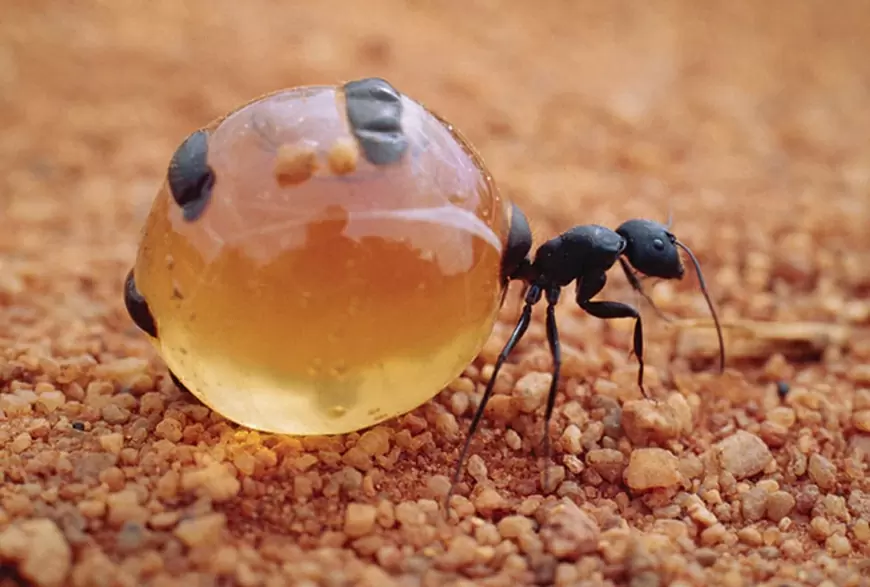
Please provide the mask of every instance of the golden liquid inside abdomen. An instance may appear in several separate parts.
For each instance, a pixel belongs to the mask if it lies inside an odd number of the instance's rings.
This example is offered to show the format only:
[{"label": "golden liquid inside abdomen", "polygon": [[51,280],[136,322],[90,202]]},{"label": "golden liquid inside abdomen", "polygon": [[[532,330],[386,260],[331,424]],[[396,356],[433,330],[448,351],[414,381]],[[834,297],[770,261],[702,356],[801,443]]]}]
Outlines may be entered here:
[{"label": "golden liquid inside abdomen", "polygon": [[324,162],[307,180],[287,185],[274,172],[281,144],[315,152],[319,161],[328,162],[331,145],[348,143],[347,123],[333,89],[323,88],[301,94],[297,91],[272,96],[235,112],[210,130],[209,161],[217,180],[205,213],[193,223],[185,221],[165,186],[157,196],[148,220],[133,276],[157,323],[158,336],[154,343],[171,371],[202,401],[232,421],[255,429],[290,434],[336,434],[362,429],[413,409],[431,398],[466,367],[490,334],[503,293],[499,277],[501,249],[507,230],[506,206],[468,146],[415,103],[406,100],[405,123],[411,146],[401,163],[379,168],[360,159],[354,172],[336,177]]}]

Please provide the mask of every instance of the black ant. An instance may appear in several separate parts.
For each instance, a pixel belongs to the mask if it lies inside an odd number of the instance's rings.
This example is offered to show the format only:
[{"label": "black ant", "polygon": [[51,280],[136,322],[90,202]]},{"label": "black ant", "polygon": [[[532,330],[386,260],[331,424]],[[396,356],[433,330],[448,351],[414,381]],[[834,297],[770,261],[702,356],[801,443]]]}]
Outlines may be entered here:
[{"label": "black ant", "polygon": [[653,306],[652,301],[644,292],[635,271],[648,277],[668,279],[681,279],[685,271],[678,249],[685,251],[694,266],[702,292],[710,309],[718,334],[720,371],[724,371],[725,355],[721,327],[701,272],[700,265],[693,253],[671,233],[669,227],[654,221],[642,219],[629,220],[614,231],[599,225],[575,226],[538,247],[533,260],[529,256],[532,244],[528,224],[520,209],[514,205],[511,226],[511,234],[503,264],[503,281],[522,281],[525,285],[524,306],[517,324],[498,357],[463,446],[445,502],[447,506],[462,473],[473,436],[478,427],[501,367],[525,333],[531,321],[532,308],[546,297],[546,331],[553,367],[544,420],[543,453],[548,461],[551,455],[549,432],[561,367],[561,353],[555,314],[555,308],[563,288],[576,281],[575,303],[587,313],[600,319],[635,318],[633,352],[639,363],[637,383],[644,397],[648,397],[643,384],[644,365],[642,320],[638,310],[628,304],[612,301],[592,301],[606,284],[606,272],[618,262],[633,289],[642,294]]}]

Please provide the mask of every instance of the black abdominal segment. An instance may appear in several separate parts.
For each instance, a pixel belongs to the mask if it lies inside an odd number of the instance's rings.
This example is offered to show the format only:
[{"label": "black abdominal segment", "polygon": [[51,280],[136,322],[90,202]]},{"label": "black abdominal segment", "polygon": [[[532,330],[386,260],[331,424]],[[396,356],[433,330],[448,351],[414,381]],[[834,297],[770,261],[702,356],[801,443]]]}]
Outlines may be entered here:
[{"label": "black abdominal segment", "polygon": [[401,122],[403,110],[401,94],[387,82],[378,78],[370,78],[346,83],[344,87],[346,103],[346,111],[351,130],[359,144],[366,159],[374,165],[386,165],[399,161],[408,148],[408,141],[403,131]]},{"label": "black abdominal segment", "polygon": [[532,243],[532,234],[527,220],[524,214],[517,205],[513,203],[510,228],[508,238],[502,257],[502,279],[506,281],[514,277],[516,272],[527,259]]},{"label": "black abdominal segment", "polygon": [[208,145],[208,134],[202,129],[191,134],[177,149],[170,162],[167,175],[168,184],[174,200],[182,209],[185,220],[193,222],[203,213],[210,199],[215,179],[214,173],[207,163]]},{"label": "black abdominal segment", "polygon": [[157,338],[157,330],[155,322],[146,301],[137,288],[135,283],[133,270],[131,269],[126,277],[124,291],[124,299],[126,308],[130,317],[136,325],[139,328],[153,338]]}]

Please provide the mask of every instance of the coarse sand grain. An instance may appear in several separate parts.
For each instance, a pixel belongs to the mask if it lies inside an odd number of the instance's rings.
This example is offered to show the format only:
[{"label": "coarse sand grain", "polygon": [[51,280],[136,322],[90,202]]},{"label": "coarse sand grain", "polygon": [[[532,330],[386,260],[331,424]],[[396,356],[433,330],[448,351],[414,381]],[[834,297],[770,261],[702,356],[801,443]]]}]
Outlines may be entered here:
[{"label": "coarse sand grain", "polygon": [[[485,0],[320,2],[54,2],[0,1],[0,494],[0,586],[277,585],[464,586],[570,585],[691,586],[858,586],[870,582],[870,476],[870,5],[865,0],[773,2],[494,2]],[[695,278],[656,285],[651,294],[670,322],[643,306],[651,400],[642,399],[634,382],[638,363],[628,354],[631,322],[603,323],[579,312],[567,294],[558,311],[566,364],[552,429],[556,459],[548,466],[537,459],[550,362],[540,315],[506,367],[446,520],[440,507],[465,431],[519,307],[512,292],[494,335],[473,366],[434,399],[411,413],[370,430],[334,438],[286,438],[239,429],[181,392],[123,308],[121,284],[135,257],[140,228],[176,145],[193,129],[262,93],[293,85],[331,83],[380,75],[450,120],[479,148],[503,192],[523,207],[539,242],[574,224],[597,223],[613,227],[629,217],[673,218],[673,229],[698,255],[724,324],[729,360],[725,374],[716,372],[716,340]],[[602,296],[640,303],[616,273]]]}]

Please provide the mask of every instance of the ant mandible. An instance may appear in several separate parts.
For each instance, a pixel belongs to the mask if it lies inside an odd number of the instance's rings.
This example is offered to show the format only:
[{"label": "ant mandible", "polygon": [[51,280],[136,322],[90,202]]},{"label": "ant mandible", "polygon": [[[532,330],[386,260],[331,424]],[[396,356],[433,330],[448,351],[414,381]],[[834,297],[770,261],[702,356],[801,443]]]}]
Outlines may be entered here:
[{"label": "ant mandible", "polygon": [[529,256],[532,246],[531,233],[526,218],[517,206],[513,206],[511,237],[504,258],[503,279],[506,285],[511,281],[523,281],[526,290],[522,312],[512,333],[499,355],[466,437],[445,503],[448,507],[468,455],[472,439],[478,427],[501,367],[525,333],[531,321],[532,308],[546,297],[546,333],[553,364],[544,420],[543,451],[545,459],[550,460],[550,422],[554,407],[561,366],[561,353],[555,314],[555,308],[563,288],[576,281],[576,304],[588,314],[601,319],[634,318],[633,351],[639,362],[637,383],[644,397],[648,397],[643,384],[644,367],[642,319],[637,309],[626,303],[611,301],[592,301],[606,284],[608,271],[618,262],[632,287],[654,305],[644,291],[635,271],[649,277],[668,279],[682,279],[685,271],[678,249],[685,251],[694,266],[700,286],[713,318],[718,335],[720,372],[724,370],[725,354],[721,328],[698,262],[692,251],[671,232],[669,226],[647,219],[634,219],[625,222],[614,231],[599,225],[577,225],[537,247],[533,261]]}]

